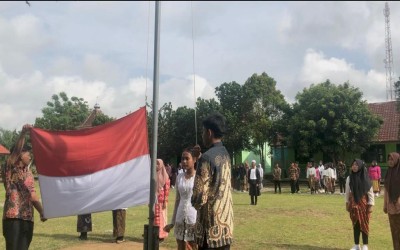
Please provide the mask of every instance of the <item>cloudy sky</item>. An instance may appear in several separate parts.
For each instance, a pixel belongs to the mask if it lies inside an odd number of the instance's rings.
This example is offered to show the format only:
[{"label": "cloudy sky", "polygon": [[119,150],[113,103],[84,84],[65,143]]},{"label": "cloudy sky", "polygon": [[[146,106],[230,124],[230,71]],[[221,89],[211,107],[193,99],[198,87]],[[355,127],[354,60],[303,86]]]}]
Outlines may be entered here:
[{"label": "cloudy sky", "polygon": [[[386,102],[385,37],[385,18],[383,14],[385,2],[364,2],[360,1],[338,2],[225,2],[161,2],[159,105],[171,101],[174,109],[181,106],[194,107],[195,96],[207,99],[215,97],[214,88],[225,82],[235,81],[242,84],[253,74],[265,72],[276,80],[278,89],[282,92],[288,102],[293,103],[298,92],[314,83],[319,83],[329,79],[338,85],[348,81],[364,93],[363,98],[369,102]],[[149,103],[153,97],[154,29],[154,2],[82,2],[78,1],[30,2],[30,6],[21,2],[0,2],[0,128],[19,131],[23,124],[34,122],[53,95],[65,91],[69,97],[75,96],[83,98],[91,108],[98,102],[105,114],[118,118],[145,105],[146,96]],[[393,77],[398,80],[400,64],[400,29],[396,28],[400,22],[400,2],[389,2],[393,58]]]}]

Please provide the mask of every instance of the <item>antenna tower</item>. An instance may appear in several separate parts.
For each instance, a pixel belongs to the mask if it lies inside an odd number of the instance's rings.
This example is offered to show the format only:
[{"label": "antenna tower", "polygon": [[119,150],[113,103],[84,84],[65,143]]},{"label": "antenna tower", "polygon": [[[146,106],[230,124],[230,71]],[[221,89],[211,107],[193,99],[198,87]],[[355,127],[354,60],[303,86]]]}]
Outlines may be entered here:
[{"label": "antenna tower", "polygon": [[384,14],[385,18],[385,39],[386,57],[384,61],[385,62],[386,76],[386,99],[389,100],[393,100],[393,73],[392,75],[393,62],[392,45],[391,41],[390,20],[390,11],[389,6],[387,1],[385,4]]}]

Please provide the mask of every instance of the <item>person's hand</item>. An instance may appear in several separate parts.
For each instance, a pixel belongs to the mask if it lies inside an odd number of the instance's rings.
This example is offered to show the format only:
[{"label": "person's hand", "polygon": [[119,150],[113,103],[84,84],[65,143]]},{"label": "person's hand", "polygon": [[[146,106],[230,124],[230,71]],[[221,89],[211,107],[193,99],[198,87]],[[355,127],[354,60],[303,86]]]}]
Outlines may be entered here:
[{"label": "person's hand", "polygon": [[373,206],[371,205],[367,205],[367,213],[372,213],[373,210]]},{"label": "person's hand", "polygon": [[46,220],[48,219],[44,218],[44,215],[42,214],[40,214],[40,218],[42,222],[48,221]]},{"label": "person's hand", "polygon": [[167,225],[162,229],[166,232],[170,232],[170,231],[174,226],[174,224],[169,224]]},{"label": "person's hand", "polygon": [[25,133],[29,131],[30,131],[31,128],[33,128],[33,126],[29,124],[25,124],[22,129],[22,132]]}]

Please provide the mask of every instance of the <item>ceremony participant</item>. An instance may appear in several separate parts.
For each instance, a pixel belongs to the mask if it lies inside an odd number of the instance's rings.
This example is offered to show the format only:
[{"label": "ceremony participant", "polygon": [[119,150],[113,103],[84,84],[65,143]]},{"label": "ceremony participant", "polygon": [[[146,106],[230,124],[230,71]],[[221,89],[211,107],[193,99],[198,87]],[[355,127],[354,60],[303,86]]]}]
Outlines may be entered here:
[{"label": "ceremony participant", "polygon": [[82,215],[78,215],[77,218],[77,232],[81,233],[80,234],[79,239],[82,240],[87,240],[87,233],[92,231],[92,223],[91,214],[84,214]]},{"label": "ceremony participant", "polygon": [[249,194],[251,198],[251,205],[257,205],[257,197],[260,196],[260,188],[261,178],[259,170],[256,167],[256,161],[254,160],[252,160],[252,164],[247,176],[249,185]]},{"label": "ceremony participant", "polygon": [[168,232],[173,228],[177,243],[177,250],[197,249],[197,245],[195,242],[195,227],[197,211],[191,204],[191,199],[193,192],[196,159],[198,158],[200,151],[190,147],[183,150],[181,158],[181,163],[185,173],[178,174],[176,181],[176,198],[171,223],[164,227],[164,231]]},{"label": "ceremony participant", "polygon": [[279,193],[281,193],[281,187],[280,183],[281,179],[281,175],[282,171],[280,167],[279,168],[279,163],[276,163],[273,171],[273,178],[275,191],[275,195],[277,192],[277,188],[279,189]]},{"label": "ceremony participant", "polygon": [[197,217],[195,229],[195,237],[200,250],[205,249],[212,249],[229,250],[233,239],[233,204],[231,192],[231,160],[228,152],[221,142],[226,130],[225,119],[220,113],[215,113],[203,119],[203,130],[202,137],[204,145],[209,148],[200,158],[196,172],[192,198],[192,204],[197,211]]},{"label": "ceremony participant", "polygon": [[264,171],[261,164],[259,164],[258,163],[257,168],[260,173],[260,179],[261,177],[260,186],[260,190],[264,189],[263,188],[263,183]]},{"label": "ceremony participant", "polygon": [[155,212],[155,218],[154,225],[159,227],[159,242],[163,242],[166,237],[168,236],[168,232],[164,231],[163,229],[167,224],[167,212],[168,198],[170,187],[170,181],[164,165],[163,160],[157,158],[157,167],[156,165],[157,177],[156,179],[157,183],[156,197]]},{"label": "ceremony participant", "polygon": [[345,192],[345,190],[346,174],[347,170],[345,165],[343,161],[339,160],[338,162],[337,173],[339,181],[340,193],[342,196]]},{"label": "ceremony participant", "polygon": [[[374,196],[371,182],[370,181],[365,164],[362,160],[357,159],[353,161],[351,168],[351,173],[346,181],[346,191],[345,195],[346,205],[346,210],[349,212],[353,227],[354,239],[355,244],[350,250],[368,250],[369,221],[374,203]],[[360,232],[362,234],[363,246],[361,249],[359,242],[360,240]]]},{"label": "ceremony participant", "polygon": [[384,187],[385,185],[384,194],[384,202],[383,211],[388,214],[389,221],[391,232],[393,247],[394,250],[400,250],[400,199],[399,201],[400,193],[400,185],[399,187],[400,179],[400,156],[397,152],[393,152],[388,155],[388,169],[385,178]]},{"label": "ceremony participant", "polygon": [[125,232],[126,212],[127,208],[122,208],[124,209],[120,209],[112,210],[113,226],[113,235],[116,239],[115,238],[115,243],[119,244],[124,242],[125,241],[124,236]]},{"label": "ceremony participant", "polygon": [[289,174],[291,190],[291,194],[293,194],[297,192],[296,185],[297,179],[299,175],[299,172],[297,167],[296,167],[294,162],[292,162],[288,170]]},{"label": "ceremony participant", "polygon": [[316,171],[313,165],[312,166],[312,162],[308,162],[307,165],[307,171],[306,176],[308,180],[311,194],[314,194],[316,191]]},{"label": "ceremony participant", "polygon": [[381,169],[376,160],[371,161],[371,165],[368,170],[369,177],[372,183],[374,193],[376,197],[378,197],[380,193],[380,187],[381,173]]},{"label": "ceremony participant", "polygon": [[42,222],[46,221],[43,214],[43,207],[36,193],[34,178],[30,169],[31,158],[30,147],[25,144],[25,134],[33,127],[30,125],[24,125],[17,141],[11,149],[11,153],[6,162],[2,175],[4,178],[5,196],[5,200],[3,208],[3,235],[5,239],[6,250],[28,250],[33,237],[34,223],[34,208],[38,211]]}]

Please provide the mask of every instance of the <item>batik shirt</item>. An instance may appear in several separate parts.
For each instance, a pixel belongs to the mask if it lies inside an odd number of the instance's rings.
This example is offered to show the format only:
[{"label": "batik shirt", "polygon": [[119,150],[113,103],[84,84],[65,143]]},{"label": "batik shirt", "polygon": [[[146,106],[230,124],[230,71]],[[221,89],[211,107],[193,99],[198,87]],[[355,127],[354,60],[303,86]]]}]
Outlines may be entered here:
[{"label": "batik shirt", "polygon": [[230,157],[226,149],[221,142],[217,142],[210,149],[201,156],[196,172],[192,198],[192,204],[197,211],[197,218],[195,228],[196,243],[200,246],[202,246],[205,237],[209,248],[216,248],[231,244],[233,237],[233,207],[231,191],[231,164]]},{"label": "batik shirt", "polygon": [[5,176],[4,184],[6,192],[6,196],[4,206],[3,215],[3,219],[20,219],[25,220],[32,221],[34,220],[33,215],[34,215],[32,199],[31,198],[31,194],[35,192],[34,183],[34,178],[31,172],[27,167],[23,168],[6,166],[4,170],[4,178]]}]

